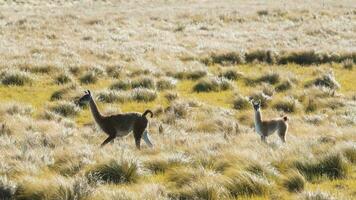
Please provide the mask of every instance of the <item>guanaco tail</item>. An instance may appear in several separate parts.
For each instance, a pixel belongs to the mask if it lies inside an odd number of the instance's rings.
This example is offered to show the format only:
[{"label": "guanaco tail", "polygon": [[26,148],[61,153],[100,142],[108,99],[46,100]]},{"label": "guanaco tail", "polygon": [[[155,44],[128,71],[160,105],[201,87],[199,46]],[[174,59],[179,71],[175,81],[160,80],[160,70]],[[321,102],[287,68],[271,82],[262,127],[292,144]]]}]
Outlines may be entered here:
[{"label": "guanaco tail", "polygon": [[148,113],[153,117],[152,111],[146,110],[143,114],[137,113],[130,113],[118,114],[106,116],[100,113],[96,104],[89,90],[86,90],[84,96],[79,99],[78,103],[83,104],[89,102],[90,109],[92,114],[95,121],[99,126],[109,137],[100,145],[103,146],[112,141],[117,137],[123,137],[127,135],[132,131],[133,131],[136,146],[139,150],[142,136],[147,146],[152,147],[153,145],[150,140],[150,138],[147,129],[148,125],[148,121],[146,117]]},{"label": "guanaco tail", "polygon": [[263,120],[260,108],[261,108],[261,101],[255,102],[253,99],[251,102],[255,111],[255,128],[257,133],[261,136],[261,140],[266,143],[266,138],[270,135],[277,131],[278,135],[283,143],[287,142],[286,141],[286,135],[288,128],[288,123],[287,125],[288,117],[286,116],[280,118],[268,120]]}]

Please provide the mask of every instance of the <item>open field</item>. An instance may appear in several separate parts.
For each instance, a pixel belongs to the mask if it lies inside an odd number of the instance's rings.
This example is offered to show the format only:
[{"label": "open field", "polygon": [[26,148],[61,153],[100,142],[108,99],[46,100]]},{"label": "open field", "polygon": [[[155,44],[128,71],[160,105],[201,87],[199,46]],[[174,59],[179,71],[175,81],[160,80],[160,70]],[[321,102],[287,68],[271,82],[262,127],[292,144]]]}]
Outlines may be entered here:
[{"label": "open field", "polygon": [[[38,200],[43,199],[83,200],[130,199],[303,199],[307,200],[356,199],[356,24],[356,8],[353,1],[341,0],[337,1],[319,0],[314,1],[290,0],[279,1],[150,0],[135,1],[105,0],[59,0],[55,1],[35,0],[0,0],[0,199]],[[102,113],[142,112],[149,108],[155,113],[148,128],[155,147],[149,149],[143,141],[141,150],[136,150],[132,134],[102,148],[98,147],[107,137],[94,122],[88,106],[77,106],[77,102],[87,88],[91,90]],[[254,129],[254,111],[249,101],[250,96],[263,102],[262,114],[265,119],[288,115],[287,143],[283,144],[276,134],[269,137],[267,144],[261,142]]]}]

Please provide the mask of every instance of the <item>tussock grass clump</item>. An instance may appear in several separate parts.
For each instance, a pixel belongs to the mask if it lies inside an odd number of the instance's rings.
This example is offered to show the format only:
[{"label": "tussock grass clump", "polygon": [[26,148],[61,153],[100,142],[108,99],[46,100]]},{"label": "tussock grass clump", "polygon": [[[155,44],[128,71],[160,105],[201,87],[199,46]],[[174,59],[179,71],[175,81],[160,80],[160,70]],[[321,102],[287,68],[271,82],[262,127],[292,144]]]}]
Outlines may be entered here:
[{"label": "tussock grass clump", "polygon": [[294,171],[290,173],[289,173],[287,177],[283,180],[283,186],[290,192],[299,192],[303,190],[305,186],[305,181],[304,177],[298,172]]},{"label": "tussock grass clump", "polygon": [[121,102],[121,103],[126,101],[130,100],[130,99],[129,95],[123,92],[111,91],[104,90],[104,91],[99,92],[97,95],[98,100],[102,102],[109,103],[117,102]]},{"label": "tussock grass clump", "polygon": [[336,200],[336,198],[335,198],[331,195],[325,192],[318,191],[314,191],[312,192],[306,192],[302,194],[300,199],[305,200]]},{"label": "tussock grass clump", "polygon": [[172,101],[176,100],[178,98],[178,94],[175,92],[168,92],[165,94],[165,98],[169,101],[171,102]]},{"label": "tussock grass clump", "polygon": [[16,183],[15,183],[11,181],[6,177],[5,176],[1,176],[0,179],[0,199],[4,200],[8,200],[15,199],[15,194],[17,187]]},{"label": "tussock grass clump", "polygon": [[178,188],[188,185],[197,179],[198,175],[196,174],[194,169],[190,168],[183,167],[179,167],[173,169],[168,172],[167,171],[167,175],[168,181],[169,181],[175,184]]},{"label": "tussock grass clump", "polygon": [[269,190],[270,184],[264,179],[258,176],[250,174],[251,173],[238,173],[227,179],[225,186],[226,188],[233,197],[250,196],[255,196],[255,195],[259,196],[267,194]]},{"label": "tussock grass clump", "polygon": [[305,110],[307,113],[314,112],[318,109],[318,105],[315,100],[311,99],[309,99],[306,101],[306,105]]},{"label": "tussock grass clump", "polygon": [[283,64],[294,63],[301,65],[305,65],[320,64],[333,62],[338,63],[340,63],[346,60],[350,59],[354,61],[356,58],[356,54],[354,53],[343,53],[339,55],[337,54],[324,53],[312,51],[301,51],[297,52],[288,52],[283,53],[283,55],[279,57],[278,62],[279,64]]},{"label": "tussock grass clump", "polygon": [[335,179],[344,178],[347,176],[348,172],[348,165],[346,161],[344,159],[341,154],[337,153],[335,153],[323,157],[314,161],[298,162],[295,163],[295,167],[299,170],[299,172],[309,180],[314,180],[315,178],[319,178],[325,176],[331,179]]},{"label": "tussock grass clump", "polygon": [[247,63],[252,63],[257,61],[260,62],[272,64],[276,63],[277,59],[277,57],[276,53],[275,53],[270,50],[254,50],[256,51],[247,52],[245,55],[245,59]]},{"label": "tussock grass clump", "polygon": [[194,70],[190,71],[182,71],[178,72],[172,76],[174,76],[174,78],[181,79],[187,79],[196,80],[206,76],[207,75],[207,71],[205,70]]},{"label": "tussock grass clump", "polygon": [[53,92],[50,98],[51,101],[59,100],[63,99],[63,98],[69,91],[69,89],[67,88],[64,88],[60,89],[56,91]]},{"label": "tussock grass clump", "polygon": [[86,172],[86,176],[89,180],[91,182],[97,182],[112,183],[116,184],[125,183],[132,183],[137,181],[139,177],[138,170],[138,166],[136,162],[125,160],[121,161],[115,160],[110,160],[110,161],[94,166],[91,169]]},{"label": "tussock grass clump", "polygon": [[2,108],[7,114],[12,115],[16,115],[16,114],[28,116],[32,114],[33,113],[33,109],[32,106],[23,104],[15,103],[11,103],[7,104]]},{"label": "tussock grass clump", "polygon": [[72,181],[60,181],[55,185],[51,187],[54,187],[53,191],[53,194],[51,194],[49,199],[64,200],[88,199],[89,199],[89,197],[93,192],[93,190],[85,178],[77,178],[76,180]]},{"label": "tussock grass clump", "polygon": [[187,187],[185,187],[176,193],[169,195],[175,199],[190,199],[209,200],[216,200],[221,199],[220,196],[218,189],[215,185],[209,183],[203,182],[198,182],[200,183],[196,183],[191,186]]},{"label": "tussock grass clump", "polygon": [[172,89],[176,87],[176,85],[177,81],[173,79],[169,78],[163,78],[159,79],[156,83],[156,86],[158,90],[163,90]]},{"label": "tussock grass clump", "polygon": [[347,159],[348,161],[354,164],[356,164],[356,148],[348,147],[350,148],[346,148],[343,150],[343,154]]},{"label": "tussock grass clump", "polygon": [[227,90],[232,88],[232,85],[227,79],[223,78],[210,78],[208,79],[203,79],[199,80],[195,85],[194,84],[193,91],[198,92],[215,92]]},{"label": "tussock grass clump", "polygon": [[64,84],[72,82],[72,79],[70,75],[66,73],[63,73],[59,74],[59,75],[55,77],[55,83],[60,84]]},{"label": "tussock grass clump", "polygon": [[319,87],[323,87],[331,89],[338,89],[340,88],[340,84],[337,82],[333,72],[328,72],[317,78],[311,82],[307,83],[306,86],[308,87],[313,85]]},{"label": "tussock grass clump", "polygon": [[134,88],[141,88],[154,89],[155,87],[155,83],[153,79],[149,77],[140,77],[138,78],[137,78],[131,82],[131,87]]},{"label": "tussock grass clump", "polygon": [[73,103],[65,101],[61,101],[51,107],[50,106],[50,110],[56,113],[65,117],[72,117],[76,116],[79,112],[79,107],[77,106]]},{"label": "tussock grass clump", "polygon": [[242,77],[243,77],[242,73],[237,72],[236,70],[230,69],[228,70],[226,70],[219,75],[221,77],[223,77],[229,80],[236,80]]},{"label": "tussock grass clump", "polygon": [[285,98],[285,99],[277,101],[273,106],[276,110],[281,111],[288,113],[292,113],[297,112],[300,106],[301,106],[297,100],[290,98]]},{"label": "tussock grass clump", "polygon": [[170,166],[169,162],[167,160],[159,159],[150,159],[144,163],[144,167],[148,169],[153,173],[155,174],[160,173],[164,173]]},{"label": "tussock grass clump", "polygon": [[157,94],[156,91],[150,89],[142,88],[135,88],[132,93],[132,99],[136,101],[142,102],[148,102],[153,101],[157,98]]},{"label": "tussock grass clump", "polygon": [[261,10],[257,11],[257,14],[260,16],[265,16],[269,15],[269,11],[267,10]]},{"label": "tussock grass clump", "polygon": [[255,81],[259,83],[263,82],[271,84],[275,84],[280,82],[280,78],[281,79],[279,74],[275,72],[271,72],[273,73],[268,73],[264,75],[263,75]]},{"label": "tussock grass clump", "polygon": [[289,80],[284,80],[286,81],[283,81],[276,86],[275,89],[277,92],[283,92],[292,88],[293,87],[293,83]]},{"label": "tussock grass clump", "polygon": [[33,82],[33,78],[31,77],[30,73],[22,71],[16,70],[7,70],[0,73],[0,80],[3,85],[7,85],[8,86],[10,85],[23,86],[27,84],[31,84]]},{"label": "tussock grass clump", "polygon": [[233,108],[239,110],[244,110],[250,108],[251,105],[248,97],[243,97],[245,96],[238,95],[238,97],[237,95],[233,101]]},{"label": "tussock grass clump", "polygon": [[38,65],[34,66],[27,68],[31,73],[37,73],[48,74],[52,72],[53,72],[56,67],[52,65]]},{"label": "tussock grass clump", "polygon": [[106,74],[111,77],[116,78],[120,77],[122,69],[122,67],[120,66],[109,66],[107,67],[106,68]]},{"label": "tussock grass clump", "polygon": [[268,105],[268,103],[271,99],[271,97],[267,95],[262,92],[256,92],[258,93],[254,93],[250,95],[249,99],[252,99],[256,101],[261,101],[261,104],[262,108],[266,108]]},{"label": "tussock grass clump", "polygon": [[131,82],[127,80],[120,80],[116,82],[111,85],[110,88],[112,90],[127,90],[131,89]]},{"label": "tussock grass clump", "polygon": [[82,84],[89,84],[96,83],[98,80],[98,75],[95,73],[91,71],[90,71],[86,73],[79,78],[81,79],[79,79]]},{"label": "tussock grass clump", "polygon": [[216,54],[214,53],[209,56],[206,58],[202,59],[202,62],[207,65],[219,64],[224,65],[231,65],[242,64],[245,62],[244,57],[244,55],[238,52],[227,52],[229,53]]},{"label": "tussock grass clump", "polygon": [[301,65],[302,65],[321,64],[323,59],[323,55],[314,51],[302,51],[298,52],[294,52],[286,53],[280,57],[279,62],[279,64],[283,64],[294,63]]},{"label": "tussock grass clump", "polygon": [[350,70],[352,70],[354,66],[354,61],[351,59],[347,59],[343,61],[342,64],[343,68]]}]

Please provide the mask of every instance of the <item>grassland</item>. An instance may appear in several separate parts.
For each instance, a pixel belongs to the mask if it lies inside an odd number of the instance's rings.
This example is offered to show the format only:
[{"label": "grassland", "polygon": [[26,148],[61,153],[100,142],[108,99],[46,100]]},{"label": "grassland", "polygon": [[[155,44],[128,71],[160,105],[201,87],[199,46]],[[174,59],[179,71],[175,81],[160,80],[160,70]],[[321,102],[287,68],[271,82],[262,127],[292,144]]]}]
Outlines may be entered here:
[{"label": "grassland", "polygon": [[[93,200],[120,199],[284,199],[354,199],[356,195],[356,73],[356,38],[355,31],[356,9],[352,1],[314,1],[307,4],[303,1],[213,1],[185,0],[121,1],[117,0],[97,1],[57,1],[32,0],[28,1],[0,1],[0,199],[36,200],[40,199]],[[154,111],[154,118],[150,119],[150,132],[155,148],[144,147],[137,151],[132,135],[118,139],[103,148],[98,147],[106,136],[94,123],[88,107],[80,107],[75,103],[87,88],[91,90],[102,113],[141,112],[147,109]],[[270,118],[286,115],[290,118],[286,144],[281,143],[277,135],[269,136],[267,144],[262,143],[254,129],[252,108],[248,101],[250,96],[263,102],[263,117]]]}]

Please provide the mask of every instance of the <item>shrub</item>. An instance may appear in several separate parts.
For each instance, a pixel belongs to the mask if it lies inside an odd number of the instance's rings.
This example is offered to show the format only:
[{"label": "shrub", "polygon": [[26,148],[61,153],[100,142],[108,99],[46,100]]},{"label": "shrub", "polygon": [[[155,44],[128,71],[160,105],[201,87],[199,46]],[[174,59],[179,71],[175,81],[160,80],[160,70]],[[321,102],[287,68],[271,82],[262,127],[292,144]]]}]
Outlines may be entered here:
[{"label": "shrub", "polygon": [[275,103],[273,107],[277,110],[280,111],[282,111],[288,113],[292,113],[297,111],[299,105],[298,101],[290,98],[282,100],[281,100]]},{"label": "shrub", "polygon": [[321,76],[317,78],[313,81],[309,83],[306,84],[307,87],[313,85],[317,86],[318,87],[325,87],[331,89],[338,89],[340,88],[340,84],[337,82],[333,73],[334,72],[328,72],[330,73],[326,73]]},{"label": "shrub", "polygon": [[72,78],[67,74],[66,73],[62,73],[60,74],[56,77],[55,78],[55,83],[60,84],[65,84],[71,82],[72,82]]},{"label": "shrub", "polygon": [[267,75],[263,75],[255,81],[259,82],[263,82],[271,84],[275,84],[279,82],[280,80],[280,75],[278,73],[274,72],[270,73],[265,74]]},{"label": "shrub", "polygon": [[82,76],[79,78],[81,79],[79,79],[82,84],[89,84],[94,83],[98,81],[98,75],[91,71],[88,72]]},{"label": "shrub", "polygon": [[112,183],[116,184],[123,183],[130,183],[135,182],[137,181],[139,176],[138,173],[138,167],[136,163],[132,161],[123,161],[111,160],[105,163],[99,164],[93,167],[88,171],[86,172],[86,176],[90,181],[91,182],[100,182],[102,181],[106,183]]},{"label": "shrub", "polygon": [[226,188],[233,197],[249,196],[260,195],[264,195],[268,193],[268,191],[269,183],[264,179],[258,176],[250,174],[251,173],[238,173],[240,174],[236,174],[232,177],[227,179],[225,186]]},{"label": "shrub", "polygon": [[176,80],[167,78],[163,78],[161,79],[156,82],[157,88],[159,90],[161,90],[172,89],[176,87]]},{"label": "shrub", "polygon": [[119,80],[121,81],[118,81],[112,84],[110,87],[111,90],[127,90],[131,89],[131,82],[129,81],[123,80]]},{"label": "shrub", "polygon": [[290,192],[299,192],[303,190],[305,185],[305,180],[303,176],[300,173],[296,172],[292,172],[285,178],[283,182],[283,186]]},{"label": "shrub", "polygon": [[208,79],[202,79],[198,81],[199,82],[195,84],[193,88],[193,91],[198,92],[214,92],[227,90],[231,88],[232,88],[232,84],[227,80],[223,78],[210,78]]},{"label": "shrub", "polygon": [[13,182],[7,179],[8,178],[4,176],[0,176],[0,199],[5,200],[16,199],[14,198],[17,187],[17,185]]},{"label": "shrub", "polygon": [[231,70],[227,70],[221,73],[220,76],[221,77],[223,77],[229,80],[236,80],[242,77],[243,75],[240,73],[234,70],[230,69]]},{"label": "shrub", "polygon": [[135,88],[133,91],[132,95],[132,99],[140,102],[141,101],[146,102],[153,101],[157,98],[157,94],[156,91],[148,89],[142,88]]},{"label": "shrub", "polygon": [[354,66],[354,61],[351,59],[347,59],[343,61],[342,64],[342,65],[345,69],[352,70]]},{"label": "shrub", "polygon": [[79,112],[79,107],[75,105],[76,104],[70,102],[62,101],[55,105],[50,108],[50,110],[56,113],[65,117],[72,117],[78,114]]},{"label": "shrub", "polygon": [[344,159],[343,159],[341,154],[331,154],[312,162],[297,162],[296,161],[295,166],[300,172],[302,174],[309,180],[312,180],[319,177],[325,176],[331,179],[335,179],[342,178],[346,177],[348,173],[348,166]]},{"label": "shrub", "polygon": [[233,108],[239,110],[243,110],[249,108],[251,104],[250,103],[249,99],[246,97],[244,97],[240,95],[238,95],[233,101]]},{"label": "shrub", "polygon": [[21,86],[32,83],[33,79],[32,79],[30,74],[26,72],[15,70],[6,70],[8,71],[3,71],[0,75],[0,79],[2,84],[5,85],[14,85]]},{"label": "shrub", "polygon": [[242,64],[244,63],[244,59],[243,55],[237,52],[228,52],[230,53],[217,54],[213,54],[208,57],[203,59],[202,62],[207,65],[217,64],[226,65],[231,65]]},{"label": "shrub", "polygon": [[289,80],[286,80],[278,84],[275,88],[275,89],[277,92],[281,92],[291,89],[293,87],[293,83]]},{"label": "shrub", "polygon": [[142,88],[153,89],[155,88],[155,84],[153,79],[149,77],[141,77],[136,79],[131,82],[131,87],[134,88]]},{"label": "shrub", "polygon": [[109,91],[105,90],[106,91],[102,91],[97,94],[97,97],[99,101],[107,103],[120,102],[124,102],[130,99],[128,95],[126,93],[113,91]]}]

